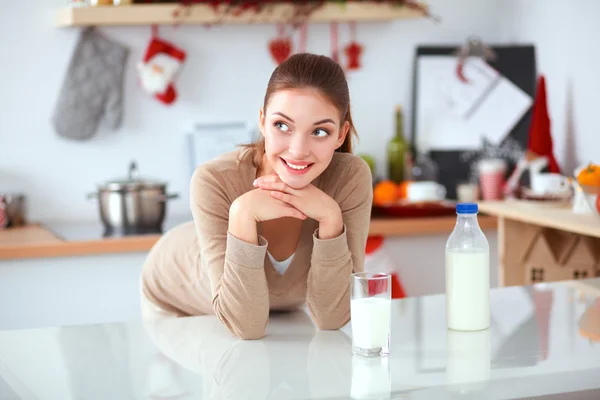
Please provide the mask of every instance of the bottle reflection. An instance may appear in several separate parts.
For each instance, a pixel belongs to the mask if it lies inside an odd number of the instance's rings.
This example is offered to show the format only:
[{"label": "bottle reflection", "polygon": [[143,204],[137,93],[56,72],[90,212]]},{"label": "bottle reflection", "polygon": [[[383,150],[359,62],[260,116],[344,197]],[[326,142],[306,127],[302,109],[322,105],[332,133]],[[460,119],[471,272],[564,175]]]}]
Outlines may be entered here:
[{"label": "bottle reflection", "polygon": [[391,380],[388,357],[372,357],[368,358],[359,356],[353,356],[352,363],[351,399],[355,400],[364,399],[374,400],[385,399],[391,399]]},{"label": "bottle reflection", "polygon": [[490,328],[484,330],[468,332],[456,331],[447,329],[447,354],[446,383],[450,391],[470,392],[471,391],[480,390],[486,386],[490,378],[491,360]]}]

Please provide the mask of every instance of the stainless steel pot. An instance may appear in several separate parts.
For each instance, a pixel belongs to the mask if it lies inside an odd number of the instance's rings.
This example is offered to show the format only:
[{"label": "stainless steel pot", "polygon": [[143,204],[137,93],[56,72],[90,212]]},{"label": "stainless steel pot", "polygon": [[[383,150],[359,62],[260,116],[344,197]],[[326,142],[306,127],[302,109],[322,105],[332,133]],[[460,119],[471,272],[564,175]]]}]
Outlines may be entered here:
[{"label": "stainless steel pot", "polygon": [[99,185],[96,193],[89,193],[88,198],[98,200],[100,217],[105,229],[105,235],[121,234],[157,233],[161,232],[166,213],[166,204],[168,200],[179,198],[178,194],[166,194],[167,183],[139,177],[137,166],[135,162],[131,162],[129,169],[129,174],[128,178],[109,181]]}]

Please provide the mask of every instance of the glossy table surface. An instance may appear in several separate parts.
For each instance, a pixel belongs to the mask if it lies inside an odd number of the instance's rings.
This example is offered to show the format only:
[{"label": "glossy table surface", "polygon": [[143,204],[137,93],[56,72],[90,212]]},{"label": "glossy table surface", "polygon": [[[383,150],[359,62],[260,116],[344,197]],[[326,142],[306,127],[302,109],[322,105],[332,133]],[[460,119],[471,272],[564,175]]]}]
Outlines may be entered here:
[{"label": "glossy table surface", "polygon": [[0,399],[253,399],[434,399],[457,398],[491,399],[534,398],[570,399],[600,399],[600,279],[495,289],[491,293],[492,326],[486,331],[467,333],[448,331],[445,325],[445,295],[393,300],[391,353],[389,357],[366,359],[351,355],[351,324],[338,331],[318,331],[304,312],[273,315],[269,323],[266,336],[263,340],[245,341],[236,339],[212,316],[161,320],[145,324],[140,321],[0,332]]}]

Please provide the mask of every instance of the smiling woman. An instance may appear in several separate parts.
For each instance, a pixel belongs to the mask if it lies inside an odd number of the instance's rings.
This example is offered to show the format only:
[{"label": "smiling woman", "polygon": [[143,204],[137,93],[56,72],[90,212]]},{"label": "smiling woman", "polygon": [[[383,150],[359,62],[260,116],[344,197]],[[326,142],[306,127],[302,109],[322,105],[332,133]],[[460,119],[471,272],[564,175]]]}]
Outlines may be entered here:
[{"label": "smiling woman", "polygon": [[329,57],[304,53],[292,56],[276,68],[271,77],[259,115],[260,139],[233,152],[225,154],[198,167],[191,180],[191,207],[194,221],[177,227],[166,233],[149,253],[142,274],[142,304],[144,317],[215,314],[231,333],[244,339],[256,339],[264,336],[270,310],[293,310],[306,304],[315,323],[321,329],[339,329],[350,320],[350,274],[363,270],[373,194],[370,167],[359,157],[351,154],[354,129],[350,113],[349,89],[342,68]]}]

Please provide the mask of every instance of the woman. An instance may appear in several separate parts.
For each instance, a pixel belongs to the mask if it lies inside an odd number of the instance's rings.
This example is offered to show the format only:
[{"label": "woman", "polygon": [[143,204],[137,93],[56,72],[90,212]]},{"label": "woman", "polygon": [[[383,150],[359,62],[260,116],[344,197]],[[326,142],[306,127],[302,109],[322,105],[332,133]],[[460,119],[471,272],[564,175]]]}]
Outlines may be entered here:
[{"label": "woman", "polygon": [[177,316],[215,314],[231,333],[243,339],[263,338],[270,310],[290,310],[306,304],[317,327],[321,329],[339,329],[350,320],[350,274],[362,270],[372,202],[372,185],[370,168],[361,158],[351,154],[353,126],[350,111],[349,92],[343,69],[329,57],[310,54],[297,54],[280,64],[271,76],[259,117],[261,137],[258,142],[221,156],[198,167],[191,178],[190,199],[193,221],[175,228],[165,234],[150,252],[142,272],[142,298],[144,315],[170,315]]}]

